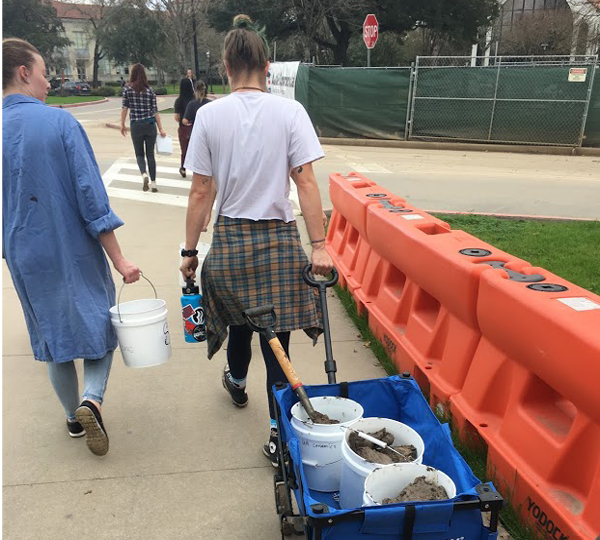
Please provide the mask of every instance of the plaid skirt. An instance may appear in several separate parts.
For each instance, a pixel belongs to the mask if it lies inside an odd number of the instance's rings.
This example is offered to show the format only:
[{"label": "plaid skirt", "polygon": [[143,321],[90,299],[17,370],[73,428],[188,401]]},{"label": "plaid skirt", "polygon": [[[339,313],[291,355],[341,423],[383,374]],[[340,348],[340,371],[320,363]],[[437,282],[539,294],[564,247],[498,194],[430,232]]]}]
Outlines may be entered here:
[{"label": "plaid skirt", "polygon": [[[302,271],[309,261],[301,245],[299,233],[295,222],[286,223],[280,220],[265,220],[257,221],[220,216],[215,226],[211,246],[203,265],[201,275],[202,291],[205,316],[209,359],[218,351],[226,338],[228,325],[246,325],[242,312],[247,309],[273,304],[277,315],[276,332],[282,332],[303,329],[315,342],[322,331],[322,318],[317,289],[309,286],[303,281]],[[265,324],[259,318],[259,324]]]}]

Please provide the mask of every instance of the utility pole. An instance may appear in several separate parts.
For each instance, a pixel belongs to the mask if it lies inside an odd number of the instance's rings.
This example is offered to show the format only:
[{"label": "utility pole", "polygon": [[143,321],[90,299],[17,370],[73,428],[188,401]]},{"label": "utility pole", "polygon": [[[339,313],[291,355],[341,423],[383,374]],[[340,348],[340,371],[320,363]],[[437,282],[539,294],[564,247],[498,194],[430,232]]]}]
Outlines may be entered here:
[{"label": "utility pole", "polygon": [[207,70],[208,84],[209,86],[210,84],[210,93],[213,93],[212,81],[211,72],[211,58],[210,51],[207,51],[206,54],[208,66]]},{"label": "utility pole", "polygon": [[194,0],[191,0],[192,14],[192,21],[193,39],[194,57],[195,73],[196,79],[199,75],[199,57],[197,39],[197,34],[196,15],[194,5]]}]

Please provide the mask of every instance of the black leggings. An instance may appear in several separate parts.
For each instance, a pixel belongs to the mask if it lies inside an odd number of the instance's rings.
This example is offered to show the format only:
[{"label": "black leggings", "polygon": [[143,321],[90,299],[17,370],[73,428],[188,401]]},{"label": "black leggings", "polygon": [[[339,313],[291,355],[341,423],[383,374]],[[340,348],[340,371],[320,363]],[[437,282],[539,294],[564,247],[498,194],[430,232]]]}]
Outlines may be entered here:
[{"label": "black leggings", "polygon": [[[251,345],[253,331],[247,325],[234,325],[229,327],[229,338],[227,348],[227,357],[231,375],[234,379],[244,379],[247,375],[252,354]],[[270,418],[275,419],[274,407],[272,403],[272,386],[278,382],[282,382],[287,383],[287,379],[278,361],[266,339],[261,333],[260,338],[260,345],[263,357],[265,362],[267,374],[267,379],[266,384]],[[289,358],[289,351],[290,331],[277,333],[277,336]]]},{"label": "black leggings", "polygon": [[157,136],[157,129],[155,121],[151,123],[145,122],[131,122],[131,137],[133,142],[137,163],[141,173],[146,173],[146,157],[148,162],[149,175],[152,181],[156,181],[156,163],[154,153],[154,149]]}]

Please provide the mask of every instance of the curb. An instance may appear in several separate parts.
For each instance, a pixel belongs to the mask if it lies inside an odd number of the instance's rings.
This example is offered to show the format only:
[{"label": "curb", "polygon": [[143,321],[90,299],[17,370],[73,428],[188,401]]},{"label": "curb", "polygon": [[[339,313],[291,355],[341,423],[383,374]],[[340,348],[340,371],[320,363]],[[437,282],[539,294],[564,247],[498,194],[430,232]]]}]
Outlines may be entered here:
[{"label": "curb", "polygon": [[344,146],[381,147],[417,149],[495,152],[538,154],[564,155],[600,156],[600,148],[584,147],[566,147],[523,145],[512,145],[490,144],[445,142],[421,141],[389,140],[346,138],[318,137],[321,144]]},{"label": "curb", "polygon": [[[574,221],[589,222],[593,222],[600,221],[600,219],[573,217],[551,216],[529,215],[525,215],[498,213],[474,212],[467,212],[444,210],[421,210],[429,214],[445,215],[483,216],[496,217],[500,219],[515,220],[547,221],[562,222],[570,222]],[[322,210],[328,218],[331,218],[333,208],[327,208]]]},{"label": "curb", "polygon": [[50,107],[57,108],[72,108],[77,107],[94,105],[109,102],[108,98],[103,98],[105,99],[93,101],[69,104],[53,104],[49,105]]},{"label": "curb", "polygon": [[[382,147],[439,150],[466,151],[497,152],[535,154],[563,155],[568,156],[574,155],[589,156],[600,156],[600,148],[584,148],[525,146],[469,144],[465,143],[436,143],[409,141],[375,140],[373,139],[345,139],[327,138],[319,137],[320,144],[343,146]],[[112,123],[106,123],[105,127],[120,130],[120,125]],[[563,219],[578,219],[576,218],[560,218]]]}]

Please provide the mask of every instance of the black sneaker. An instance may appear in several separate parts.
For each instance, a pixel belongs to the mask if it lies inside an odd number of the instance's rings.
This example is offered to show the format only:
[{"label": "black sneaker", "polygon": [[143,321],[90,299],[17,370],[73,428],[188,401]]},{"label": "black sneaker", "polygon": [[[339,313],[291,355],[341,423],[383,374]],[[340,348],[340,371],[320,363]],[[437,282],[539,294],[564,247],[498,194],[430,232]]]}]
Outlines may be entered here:
[{"label": "black sneaker", "polygon": [[74,438],[78,438],[85,435],[85,431],[82,425],[77,421],[71,421],[67,420],[66,422],[68,431],[70,437]]},{"label": "black sneaker", "polygon": [[234,404],[239,407],[245,407],[248,403],[248,397],[246,393],[245,389],[241,389],[235,386],[230,379],[230,372],[228,364],[226,364],[223,371],[222,378],[222,382],[223,386],[228,392]]},{"label": "black sneaker", "polygon": [[276,469],[279,465],[278,456],[278,433],[276,429],[271,429],[270,434],[269,440],[267,444],[263,445],[263,453],[270,461],[272,466]]},{"label": "black sneaker", "polygon": [[88,400],[84,400],[76,411],[77,420],[82,426],[85,431],[87,445],[90,451],[96,455],[101,456],[105,455],[108,451],[109,447],[109,440],[101,418],[100,412],[94,404]]}]

